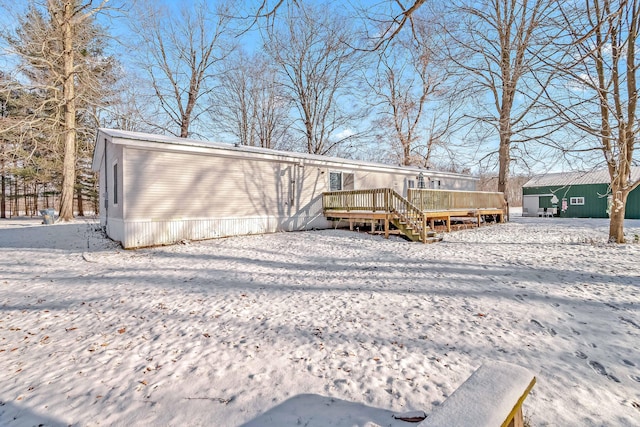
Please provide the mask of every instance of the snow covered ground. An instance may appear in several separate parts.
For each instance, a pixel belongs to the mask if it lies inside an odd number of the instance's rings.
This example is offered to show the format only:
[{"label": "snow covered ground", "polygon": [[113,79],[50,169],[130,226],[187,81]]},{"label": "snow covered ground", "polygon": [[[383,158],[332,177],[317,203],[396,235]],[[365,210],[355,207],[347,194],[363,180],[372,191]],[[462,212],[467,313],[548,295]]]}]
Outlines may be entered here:
[{"label": "snow covered ground", "polygon": [[[392,418],[392,413],[431,409],[445,400],[484,360],[501,360],[529,367],[539,380],[525,403],[525,416],[533,426],[640,425],[640,244],[607,245],[607,221],[514,217],[510,223],[448,234],[440,244],[424,245],[341,230],[247,236],[125,252],[96,231],[96,223],[79,221],[70,224],[40,225],[38,220],[0,220],[0,426],[48,425],[307,426],[415,426]],[[626,230],[631,238],[640,232],[640,221],[628,221]]]}]

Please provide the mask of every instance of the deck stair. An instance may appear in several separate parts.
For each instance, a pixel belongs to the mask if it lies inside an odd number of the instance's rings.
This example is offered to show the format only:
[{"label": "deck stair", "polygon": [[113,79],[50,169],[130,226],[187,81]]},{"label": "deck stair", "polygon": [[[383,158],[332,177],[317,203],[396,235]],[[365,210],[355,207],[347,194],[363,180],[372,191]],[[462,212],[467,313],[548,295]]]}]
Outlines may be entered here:
[{"label": "deck stair", "polygon": [[[332,220],[347,220],[353,229],[353,222],[364,222],[371,221],[373,230],[375,223],[384,222],[385,238],[389,235],[390,225],[394,226],[409,240],[419,242],[430,243],[442,240],[434,231],[434,220],[444,220],[450,232],[451,216],[466,216],[477,217],[478,225],[483,214],[501,215],[501,221],[504,212],[502,208],[477,208],[480,204],[495,205],[504,200],[501,193],[471,192],[446,192],[442,190],[424,190],[435,192],[434,194],[410,193],[408,199],[389,188],[379,188],[377,189],[337,191],[323,193],[323,208],[325,217]],[[446,209],[437,209],[439,205],[446,205]],[[428,204],[436,197],[437,204]],[[458,193],[451,196],[444,193]]]}]

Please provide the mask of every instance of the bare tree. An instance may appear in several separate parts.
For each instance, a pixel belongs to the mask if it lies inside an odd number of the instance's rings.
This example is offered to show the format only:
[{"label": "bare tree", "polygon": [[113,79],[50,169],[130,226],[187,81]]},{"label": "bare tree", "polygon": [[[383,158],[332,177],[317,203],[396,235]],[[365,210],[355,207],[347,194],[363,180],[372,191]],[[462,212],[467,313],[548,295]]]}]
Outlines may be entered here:
[{"label": "bare tree", "polygon": [[356,137],[358,133],[350,130],[362,112],[349,99],[358,89],[355,81],[356,71],[359,65],[357,53],[350,46],[352,31],[348,22],[334,10],[329,14],[326,8],[300,7],[289,7],[286,14],[279,15],[281,19],[267,29],[266,51],[279,66],[283,82],[295,106],[296,114],[296,123],[293,128],[299,132],[303,137],[305,151],[316,154],[326,154],[335,150],[344,143]]},{"label": "bare tree", "polygon": [[140,36],[141,44],[140,50],[144,56],[140,59],[142,67],[146,70],[151,80],[152,89],[160,109],[167,117],[167,123],[154,123],[162,130],[184,138],[193,134],[192,127],[205,111],[202,100],[207,98],[213,86],[210,82],[215,75],[215,67],[232,49],[225,37],[229,18],[225,10],[211,11],[208,2],[202,0],[190,7],[183,6],[179,14],[173,13],[151,1],[147,1],[138,12],[138,18],[134,24],[133,30]]},{"label": "bare tree", "polygon": [[596,144],[584,148],[584,150],[598,150],[603,154],[611,179],[610,189],[611,197],[609,239],[618,243],[624,242],[624,222],[626,203],[629,193],[640,185],[639,176],[631,174],[635,151],[637,147],[640,124],[637,113],[638,93],[638,73],[639,67],[636,49],[640,30],[640,1],[589,0],[571,8],[570,4],[563,7],[564,28],[571,43],[560,47],[565,49],[563,60],[555,63],[556,71],[563,77],[553,91],[549,91],[548,98],[556,113],[574,128],[583,133],[585,140]]},{"label": "bare tree", "polygon": [[213,126],[223,132],[231,134],[239,144],[257,146],[268,148],[284,148],[284,139],[290,125],[288,114],[291,107],[290,101],[284,92],[284,88],[278,81],[277,71],[271,61],[259,52],[251,55],[238,51],[237,55],[225,61],[225,69],[220,79],[220,84],[212,94],[210,110]]},{"label": "bare tree", "polygon": [[398,152],[399,163],[403,165],[419,165],[428,166],[434,148],[451,126],[440,127],[438,122],[452,124],[453,118],[440,116],[432,109],[429,123],[424,127],[425,116],[429,114],[427,103],[436,104],[440,97],[448,92],[445,85],[450,74],[447,65],[446,56],[441,56],[435,32],[437,27],[434,23],[435,15],[418,14],[413,17],[413,34],[407,33],[397,35],[384,50],[380,50],[377,71],[369,83],[382,110],[382,117],[376,121],[382,131],[381,137],[390,142]]},{"label": "bare tree", "polygon": [[110,59],[101,53],[101,41],[104,37],[104,32],[95,22],[96,15],[106,11],[107,0],[96,1],[86,0],[31,0],[26,15],[19,18],[16,34],[5,34],[11,50],[20,60],[20,72],[32,90],[42,95],[40,104],[32,106],[29,120],[31,125],[38,124],[41,131],[48,135],[51,145],[61,141],[63,158],[60,211],[60,219],[65,221],[73,218],[73,206],[76,176],[77,142],[77,118],[82,109],[95,102],[102,89],[101,78],[109,67]]},{"label": "bare tree", "polygon": [[[364,38],[370,43],[366,49],[373,51],[386,49],[387,45],[400,33],[405,26],[409,26],[413,28],[414,22],[413,18],[416,13],[427,0],[414,0],[407,3],[397,0],[386,0],[373,4],[368,3],[364,6],[355,9],[367,21],[372,23],[372,31],[365,30]],[[249,15],[254,25],[259,19],[265,19],[269,26],[273,24],[280,9],[296,7],[302,8],[305,0],[261,0]]]},{"label": "bare tree", "polygon": [[146,79],[138,76],[136,72],[141,70],[129,70],[119,66],[116,71],[117,75],[116,80],[112,86],[113,92],[108,105],[96,111],[95,121],[102,127],[114,128],[128,131],[147,132],[153,132],[154,127],[148,124],[154,115],[152,107],[145,89]]},{"label": "bare tree", "polygon": [[539,117],[533,114],[540,103],[540,98],[550,78],[550,74],[545,74],[545,57],[552,54],[549,48],[556,35],[550,30],[553,21],[556,1],[550,0],[484,0],[459,3],[454,10],[455,16],[461,18],[458,27],[450,33],[455,41],[453,48],[463,52],[462,60],[456,59],[457,65],[468,74],[474,93],[466,92],[462,94],[470,99],[473,94],[478,101],[477,109],[469,115],[477,124],[493,128],[498,137],[498,191],[507,192],[514,143],[524,145],[535,139],[543,139],[555,130],[548,117]]}]

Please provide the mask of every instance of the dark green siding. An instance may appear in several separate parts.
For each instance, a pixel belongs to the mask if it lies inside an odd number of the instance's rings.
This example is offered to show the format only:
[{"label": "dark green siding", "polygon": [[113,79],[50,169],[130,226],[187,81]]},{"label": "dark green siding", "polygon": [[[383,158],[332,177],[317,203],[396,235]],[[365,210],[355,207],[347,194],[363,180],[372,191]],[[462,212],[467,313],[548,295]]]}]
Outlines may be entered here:
[{"label": "dark green siding", "polygon": [[[554,207],[551,201],[552,197],[553,196],[540,196],[539,199],[539,208],[550,208]],[[549,193],[544,193],[547,194]]]},{"label": "dark green siding", "polygon": [[629,194],[626,205],[625,218],[630,219],[640,219],[640,187],[634,190]]},{"label": "dark green siding", "polygon": [[[559,216],[564,217],[589,218],[608,218],[607,209],[607,197],[609,193],[609,186],[606,184],[584,184],[582,185],[560,186],[528,187],[523,187],[523,196],[528,195],[542,195],[555,194],[559,200],[557,205]],[[631,192],[627,200],[626,213],[625,217],[629,219],[640,219],[640,187]],[[550,196],[541,196],[539,200],[539,208],[551,207]],[[585,205],[571,205],[571,197],[584,197]],[[563,197],[567,199],[567,211],[561,212]]]}]

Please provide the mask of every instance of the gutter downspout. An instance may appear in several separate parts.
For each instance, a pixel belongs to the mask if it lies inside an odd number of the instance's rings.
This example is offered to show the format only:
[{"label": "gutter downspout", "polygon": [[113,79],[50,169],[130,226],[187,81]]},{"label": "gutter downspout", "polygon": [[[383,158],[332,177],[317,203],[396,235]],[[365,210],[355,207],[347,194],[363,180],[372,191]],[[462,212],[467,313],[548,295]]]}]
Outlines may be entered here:
[{"label": "gutter downspout", "polygon": [[105,186],[104,192],[105,224],[105,233],[107,232],[108,220],[108,205],[109,201],[108,196],[108,178],[107,155],[107,138],[104,138],[104,174],[105,180],[104,178]]}]

